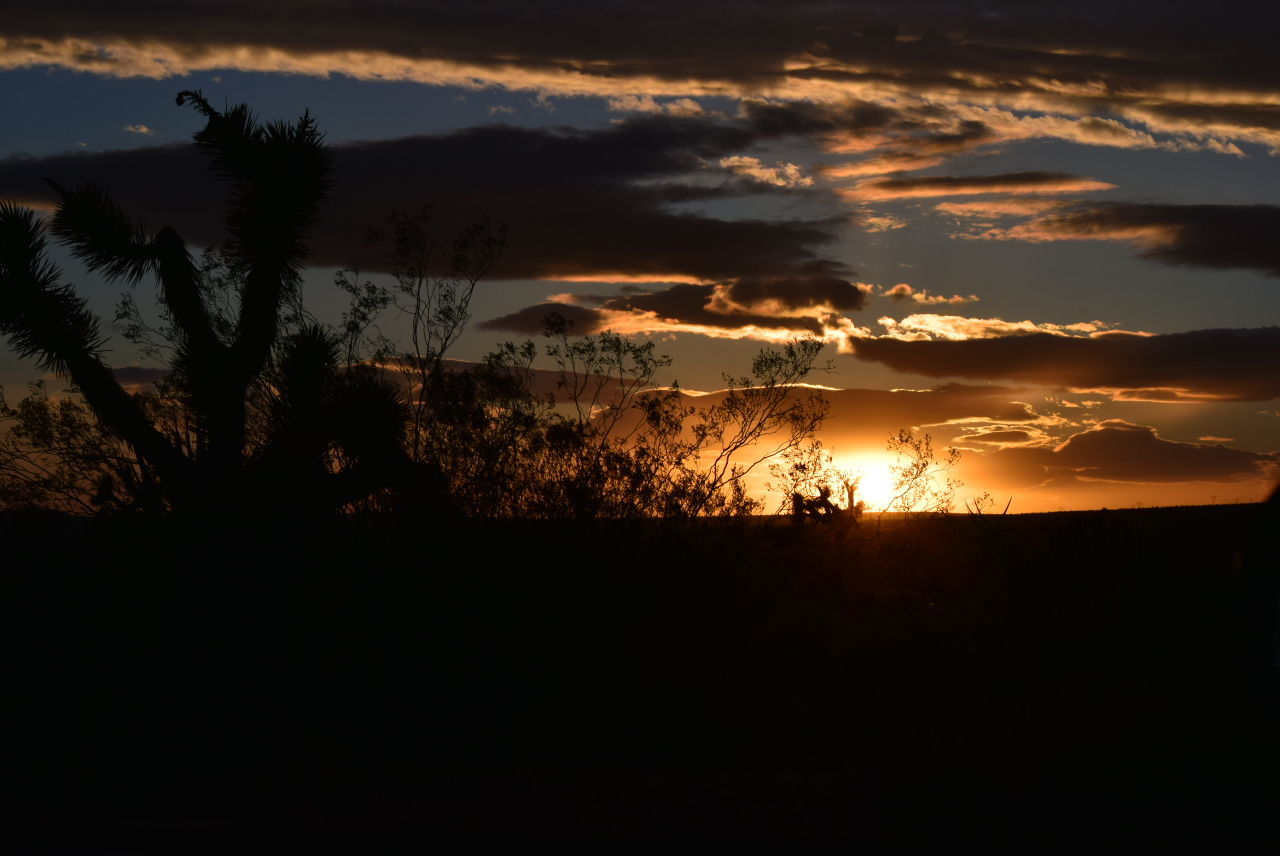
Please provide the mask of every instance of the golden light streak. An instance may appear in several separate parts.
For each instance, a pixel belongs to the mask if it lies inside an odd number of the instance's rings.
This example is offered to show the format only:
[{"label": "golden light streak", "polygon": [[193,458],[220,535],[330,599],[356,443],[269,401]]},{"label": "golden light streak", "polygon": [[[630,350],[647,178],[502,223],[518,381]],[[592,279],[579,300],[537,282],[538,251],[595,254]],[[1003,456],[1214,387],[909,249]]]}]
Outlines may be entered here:
[{"label": "golden light streak", "polygon": [[572,274],[557,273],[538,275],[537,280],[541,282],[560,282],[609,284],[613,283],[658,285],[674,283],[685,284],[706,284],[708,280],[690,275],[674,273],[628,273],[617,271],[599,271],[590,273]]},{"label": "golden light streak", "polygon": [[1034,183],[1016,182],[984,184],[966,184],[959,182],[944,184],[899,185],[890,180],[877,180],[862,181],[850,188],[842,188],[837,191],[843,198],[853,201],[881,201],[885,200],[1004,194],[1044,194],[1081,193],[1114,189],[1116,185],[1090,179],[1065,179],[1057,181]]}]

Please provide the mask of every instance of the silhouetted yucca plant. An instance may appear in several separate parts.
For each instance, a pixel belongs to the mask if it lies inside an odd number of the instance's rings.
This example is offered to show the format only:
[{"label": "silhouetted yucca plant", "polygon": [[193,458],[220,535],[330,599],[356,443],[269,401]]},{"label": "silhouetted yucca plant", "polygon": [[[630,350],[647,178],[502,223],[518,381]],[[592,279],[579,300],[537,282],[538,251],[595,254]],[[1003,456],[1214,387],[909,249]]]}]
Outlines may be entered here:
[{"label": "silhouetted yucca plant", "polygon": [[[392,485],[406,486],[402,434],[407,411],[394,392],[369,377],[340,375],[339,338],[316,326],[300,322],[298,291],[306,237],[330,183],[330,154],[309,114],[293,123],[260,123],[245,105],[216,111],[199,92],[182,92],[177,104],[192,104],[207,123],[194,137],[218,177],[231,185],[225,215],[227,240],[220,253],[197,264],[181,236],[169,226],[154,232],[125,213],[103,189],[93,185],[70,189],[54,184],[60,200],[46,228],[92,271],[131,286],[154,277],[163,321],[157,345],[167,350],[170,376],[157,392],[130,396],[106,365],[100,324],[46,256],[46,230],[31,210],[0,202],[0,330],[19,354],[70,380],[88,407],[79,416],[132,454],[131,476],[105,469],[95,495],[101,500],[118,491],[113,503],[209,511],[257,500],[332,509]],[[124,314],[140,318],[130,297]],[[178,412],[166,422],[157,416],[167,408]],[[358,408],[368,415],[363,423],[349,415]],[[153,333],[134,324],[134,334]]]}]

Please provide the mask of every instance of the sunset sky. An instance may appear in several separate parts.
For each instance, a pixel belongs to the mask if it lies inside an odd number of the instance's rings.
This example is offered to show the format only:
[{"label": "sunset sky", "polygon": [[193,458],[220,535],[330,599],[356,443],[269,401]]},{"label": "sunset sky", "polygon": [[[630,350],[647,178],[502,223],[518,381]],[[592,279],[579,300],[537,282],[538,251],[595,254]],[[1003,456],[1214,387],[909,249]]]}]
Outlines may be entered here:
[{"label": "sunset sky", "polygon": [[[553,308],[588,333],[609,329],[655,340],[674,360],[671,378],[690,390],[715,391],[723,373],[744,374],[759,347],[805,334],[822,336],[836,371],[812,379],[832,388],[824,440],[841,462],[875,480],[888,435],[906,427],[963,450],[963,496],[984,490],[1024,511],[1259,499],[1280,458],[1280,73],[1276,50],[1280,13],[1216,4],[1085,2],[1036,9],[1020,3],[612,2],[586,5],[515,2],[87,2],[29,3],[0,17],[0,196],[48,210],[53,194],[41,179],[100,183],[153,228],[170,223],[196,247],[221,241],[220,189],[188,141],[202,119],[173,103],[179,89],[201,89],[215,106],[247,102],[265,119],[293,119],[309,108],[335,148],[335,185],[314,237],[305,299],[317,314],[335,320],[343,302],[331,279],[339,267],[386,268],[384,252],[363,238],[393,210],[433,204],[447,228],[487,215],[509,225],[507,251],[475,296],[473,326],[451,357],[476,360],[501,341],[536,336]],[[119,292],[58,255],[68,277],[108,321]],[[0,377],[11,402],[38,370],[5,354]],[[109,358],[121,368],[146,366],[117,335]]]}]

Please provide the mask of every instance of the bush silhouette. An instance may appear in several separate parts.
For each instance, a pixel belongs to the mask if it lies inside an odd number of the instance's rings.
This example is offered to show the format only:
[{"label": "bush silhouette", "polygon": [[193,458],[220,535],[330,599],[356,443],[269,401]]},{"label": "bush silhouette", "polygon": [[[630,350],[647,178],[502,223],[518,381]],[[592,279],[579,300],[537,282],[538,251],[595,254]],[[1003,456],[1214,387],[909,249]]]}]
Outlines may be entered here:
[{"label": "bush silhouette", "polygon": [[725,377],[727,387],[710,404],[696,405],[676,387],[656,387],[656,372],[670,365],[670,359],[656,353],[652,342],[640,343],[613,332],[574,337],[566,320],[553,315],[547,321],[545,355],[553,364],[554,392],[541,395],[532,392],[534,343],[506,344],[473,370],[438,373],[420,447],[441,468],[455,503],[469,516],[568,519],[739,516],[759,511],[762,503],[748,494],[745,479],[761,463],[812,439],[826,412],[826,403],[815,390],[797,385],[812,369],[822,343],[806,339],[756,355],[750,377]]}]

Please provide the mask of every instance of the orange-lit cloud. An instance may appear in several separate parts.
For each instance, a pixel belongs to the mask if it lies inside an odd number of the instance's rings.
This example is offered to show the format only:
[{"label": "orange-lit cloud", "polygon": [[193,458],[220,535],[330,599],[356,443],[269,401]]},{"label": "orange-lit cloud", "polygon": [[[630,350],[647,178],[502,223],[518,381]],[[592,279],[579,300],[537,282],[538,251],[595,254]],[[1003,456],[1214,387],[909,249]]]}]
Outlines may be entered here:
[{"label": "orange-lit cloud", "polygon": [[976,295],[961,296],[955,294],[948,298],[944,295],[931,295],[925,290],[917,290],[906,283],[898,283],[884,292],[886,296],[898,301],[909,302],[924,305],[936,305],[940,304],[955,305],[962,305],[980,300]]},{"label": "orange-lit cloud", "polygon": [[1043,172],[1024,172],[1008,174],[966,177],[962,176],[946,176],[911,178],[889,178],[868,180],[838,191],[845,198],[857,201],[877,201],[910,198],[1016,193],[1080,193],[1112,189],[1112,184],[1059,173]]},{"label": "orange-lit cloud", "polygon": [[[1030,321],[1007,321],[1003,319],[920,313],[897,319],[882,317],[877,321],[886,331],[880,338],[895,339],[903,341],[918,341],[984,339],[1041,333],[1056,336],[1097,336],[1108,331],[1113,325],[1100,321],[1079,322],[1068,324],[1039,323]],[[896,286],[887,293],[895,297],[894,290],[900,287]],[[907,291],[906,295],[914,297],[914,292]]]},{"label": "orange-lit cloud", "polygon": [[813,185],[813,178],[804,175],[798,165],[780,161],[771,166],[764,164],[759,158],[737,155],[719,159],[719,163],[721,167],[757,182],[782,187],[804,187]]},{"label": "orange-lit cloud", "polygon": [[[673,283],[700,284],[704,281],[698,277],[669,272],[663,272],[639,274],[620,271],[603,270],[587,274],[563,274],[549,273],[539,278],[553,282],[615,284],[619,283],[633,285],[651,285],[655,283]],[[581,295],[558,295],[551,298],[560,302],[572,302]]]},{"label": "orange-lit cloud", "polygon": [[959,435],[948,441],[950,445],[962,448],[969,444],[977,444],[981,447],[1005,448],[1027,446],[1041,446],[1050,438],[1043,431],[1020,429],[999,429]]},{"label": "orange-lit cloud", "polygon": [[[1191,139],[1161,140],[1146,131],[1113,119],[1094,116],[1085,116],[1026,114],[1010,109],[974,104],[962,104],[955,108],[956,114],[982,123],[989,128],[993,139],[1002,142],[1012,142],[1039,139],[1057,139],[1079,144],[1127,149],[1157,149],[1190,150],[1213,148],[1212,144]],[[1036,110],[1038,105],[1047,108],[1050,113],[1058,112],[1053,103],[1054,99],[1038,99],[1033,97],[1019,106],[1023,109]]]},{"label": "orange-lit cloud", "polygon": [[689,98],[680,98],[659,103],[652,95],[640,93],[622,95],[606,98],[608,109],[619,112],[660,113],[677,116],[696,116],[703,112],[702,106],[696,100]]},{"label": "orange-lit cloud", "polygon": [[630,334],[693,333],[710,337],[785,342],[799,335],[811,335],[841,345],[847,336],[864,332],[843,314],[863,308],[873,287],[833,277],[813,276],[782,276],[778,277],[745,277],[731,281],[699,285],[673,284],[664,289],[649,292],[633,290],[614,296],[578,296],[570,303],[542,303],[480,324],[480,328],[527,333],[541,332],[549,315],[556,313],[571,322],[576,333],[593,333],[607,330]]},{"label": "orange-lit cloud", "polygon": [[831,179],[858,178],[883,175],[890,173],[926,169],[941,164],[944,159],[940,157],[890,153],[869,158],[851,163],[825,166],[822,171],[825,176]]},{"label": "orange-lit cloud", "polygon": [[[824,147],[830,152],[840,154],[858,154],[878,152],[876,156],[859,162],[860,166],[901,164],[897,169],[916,170],[924,168],[926,161],[940,162],[943,155],[953,155],[998,143],[1000,139],[986,123],[919,105],[896,103],[891,111],[881,108],[878,117],[881,122],[843,123],[834,131],[823,136]],[[880,169],[877,173],[895,170]]]},{"label": "orange-lit cloud", "polygon": [[796,2],[783,9],[706,0],[654,6],[628,3],[558,10],[556,14],[514,0],[477,0],[464,6],[370,0],[361,4],[327,4],[323,16],[303,7],[283,6],[267,14],[251,3],[162,4],[157,0],[129,0],[109,6],[71,0],[47,7],[29,6],[0,24],[0,68],[59,67],[103,75],[163,78],[226,69],[484,88],[495,87],[559,96],[593,95],[610,98],[696,99],[705,96],[763,97],[835,104],[856,100],[896,107],[907,104],[983,123],[1000,139],[1053,138],[1098,145],[1197,146],[1228,151],[1239,141],[1275,146],[1278,84],[1269,66],[1256,60],[1273,52],[1271,21],[1246,14],[1167,14],[1154,17],[1145,6],[1081,1],[1068,9],[994,0],[978,9],[967,4]]},{"label": "orange-lit cloud", "polygon": [[1060,208],[1071,203],[1060,200],[1032,197],[1009,197],[1005,198],[957,202],[944,202],[936,205],[935,210],[955,216],[969,218],[986,218],[1010,216],[1020,216],[1027,217],[1037,215]]},{"label": "orange-lit cloud", "polygon": [[1184,97],[1154,98],[1126,106],[1123,111],[1127,117],[1161,133],[1198,137],[1218,143],[1219,150],[1232,154],[1243,155],[1235,141],[1254,143],[1269,147],[1273,154],[1280,153],[1280,104],[1261,99],[1250,101],[1243,92],[1239,103],[1225,103],[1206,93],[1177,93]]},{"label": "orange-lit cloud", "polygon": [[903,228],[907,225],[906,220],[890,215],[880,215],[862,214],[859,218],[860,223],[865,231],[872,233],[891,231]]}]

